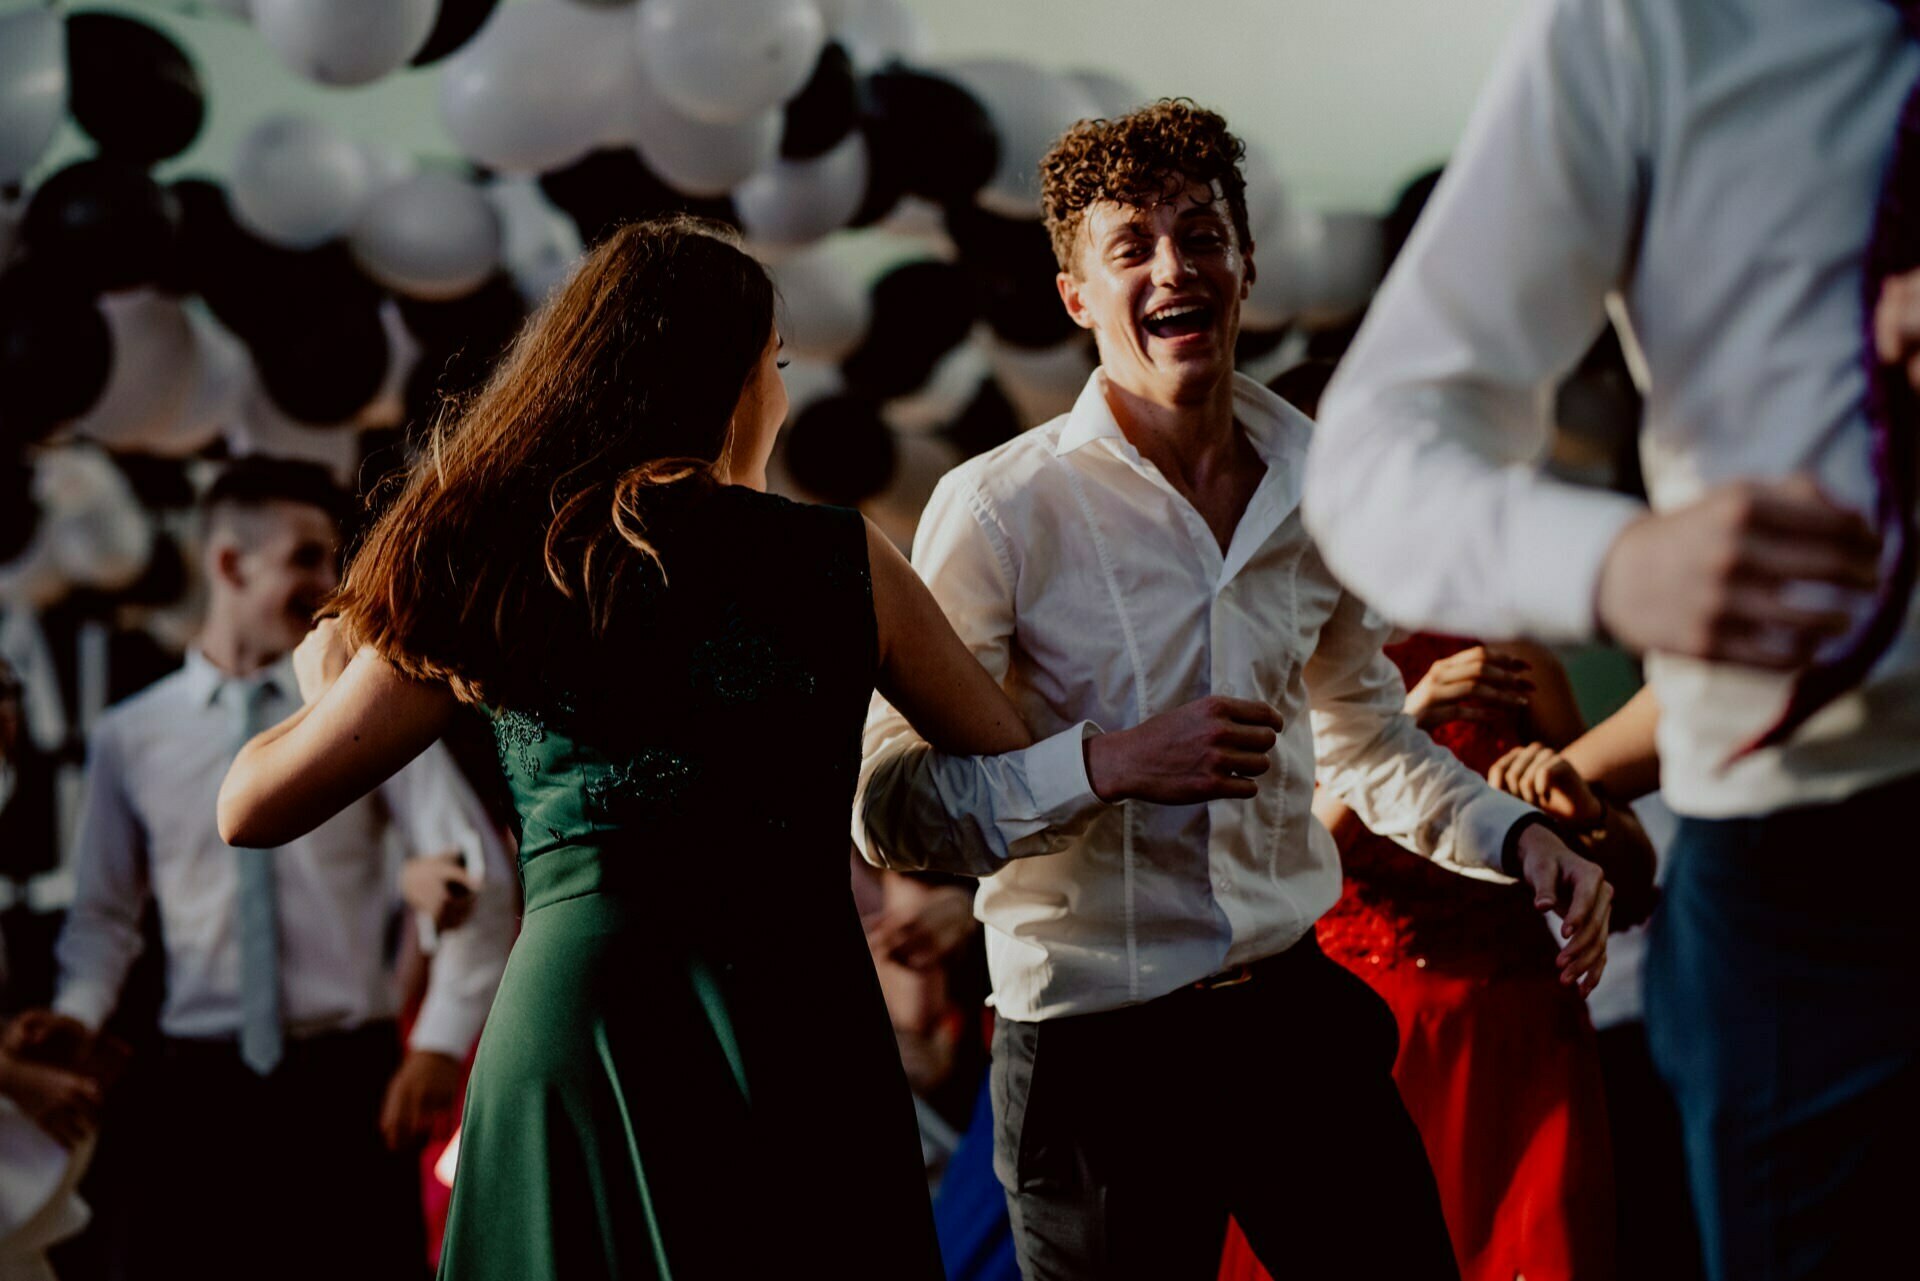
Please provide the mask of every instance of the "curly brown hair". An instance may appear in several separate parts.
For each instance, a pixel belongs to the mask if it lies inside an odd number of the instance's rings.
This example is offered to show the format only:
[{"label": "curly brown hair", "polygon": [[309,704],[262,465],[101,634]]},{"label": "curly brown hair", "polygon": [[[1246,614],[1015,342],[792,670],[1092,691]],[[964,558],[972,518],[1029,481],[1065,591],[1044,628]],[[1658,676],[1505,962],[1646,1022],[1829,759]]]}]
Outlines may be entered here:
[{"label": "curly brown hair", "polygon": [[1060,269],[1072,272],[1074,251],[1087,209],[1099,200],[1136,208],[1149,208],[1179,195],[1189,184],[1221,184],[1241,247],[1251,244],[1242,165],[1245,143],[1228,129],[1224,117],[1185,98],[1161,99],[1115,119],[1082,120],[1060,137],[1041,162],[1042,196],[1046,223]]}]

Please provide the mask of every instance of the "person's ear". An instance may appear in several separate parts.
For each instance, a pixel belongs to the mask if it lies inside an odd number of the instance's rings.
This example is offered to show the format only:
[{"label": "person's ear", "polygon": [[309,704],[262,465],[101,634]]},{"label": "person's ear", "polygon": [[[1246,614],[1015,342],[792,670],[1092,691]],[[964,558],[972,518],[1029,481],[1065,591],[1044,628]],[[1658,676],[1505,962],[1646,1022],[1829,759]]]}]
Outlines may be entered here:
[{"label": "person's ear", "polygon": [[210,561],[212,573],[215,579],[231,588],[240,589],[246,586],[246,577],[242,564],[242,554],[239,548],[231,543],[221,543],[214,548]]},{"label": "person's ear", "polygon": [[1075,324],[1083,329],[1092,329],[1093,318],[1081,291],[1081,283],[1070,272],[1062,271],[1056,274],[1056,286],[1065,309]]}]

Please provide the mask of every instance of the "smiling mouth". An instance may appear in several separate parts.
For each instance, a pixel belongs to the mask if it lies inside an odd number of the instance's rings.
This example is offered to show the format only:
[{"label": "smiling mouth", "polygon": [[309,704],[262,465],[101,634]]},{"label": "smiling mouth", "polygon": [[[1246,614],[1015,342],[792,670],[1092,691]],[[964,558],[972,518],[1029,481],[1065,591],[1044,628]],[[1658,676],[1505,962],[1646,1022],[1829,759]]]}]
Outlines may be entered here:
[{"label": "smiling mouth", "polygon": [[1214,318],[1213,308],[1203,303],[1179,303],[1159,308],[1147,315],[1141,323],[1146,332],[1157,338],[1170,339],[1195,335],[1211,330]]}]

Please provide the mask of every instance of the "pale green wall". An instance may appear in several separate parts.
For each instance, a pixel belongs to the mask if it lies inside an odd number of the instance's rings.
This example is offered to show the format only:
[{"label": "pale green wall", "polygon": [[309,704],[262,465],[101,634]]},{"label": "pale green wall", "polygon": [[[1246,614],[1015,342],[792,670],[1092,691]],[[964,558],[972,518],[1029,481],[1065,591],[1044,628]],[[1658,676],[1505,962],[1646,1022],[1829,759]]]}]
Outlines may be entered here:
[{"label": "pale green wall", "polygon": [[[1246,137],[1271,152],[1297,197],[1312,205],[1378,207],[1410,174],[1448,153],[1505,32],[1526,0],[908,0],[932,33],[936,57],[1015,53],[1061,69],[1098,68],[1125,75],[1150,96],[1183,94],[1220,108]],[[194,57],[209,88],[210,117],[200,142],[165,172],[224,172],[239,137],[259,116],[287,111],[321,116],[353,136],[425,155],[450,155],[454,149],[438,118],[433,71],[401,73],[372,86],[337,91],[307,84],[283,69],[251,29],[194,0],[105,1],[60,6],[133,12],[172,32]],[[49,159],[58,162],[85,154],[85,141],[70,129]],[[0,0],[0,10],[23,7],[20,0]]]}]

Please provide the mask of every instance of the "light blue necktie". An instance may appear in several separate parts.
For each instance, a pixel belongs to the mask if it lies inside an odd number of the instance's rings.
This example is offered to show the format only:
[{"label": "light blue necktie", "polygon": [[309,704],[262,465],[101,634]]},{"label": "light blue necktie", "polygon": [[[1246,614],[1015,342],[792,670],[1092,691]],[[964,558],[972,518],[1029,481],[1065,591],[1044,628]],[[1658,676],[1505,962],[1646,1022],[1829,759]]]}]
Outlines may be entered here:
[{"label": "light blue necktie", "polygon": [[[235,848],[238,886],[236,913],[238,935],[241,1020],[239,1042],[241,1059],[258,1074],[267,1075],[278,1065],[284,1050],[284,1034],[280,985],[275,850]],[[224,692],[234,718],[235,752],[267,725],[266,704],[275,689],[270,679],[249,685],[231,681]]]}]

